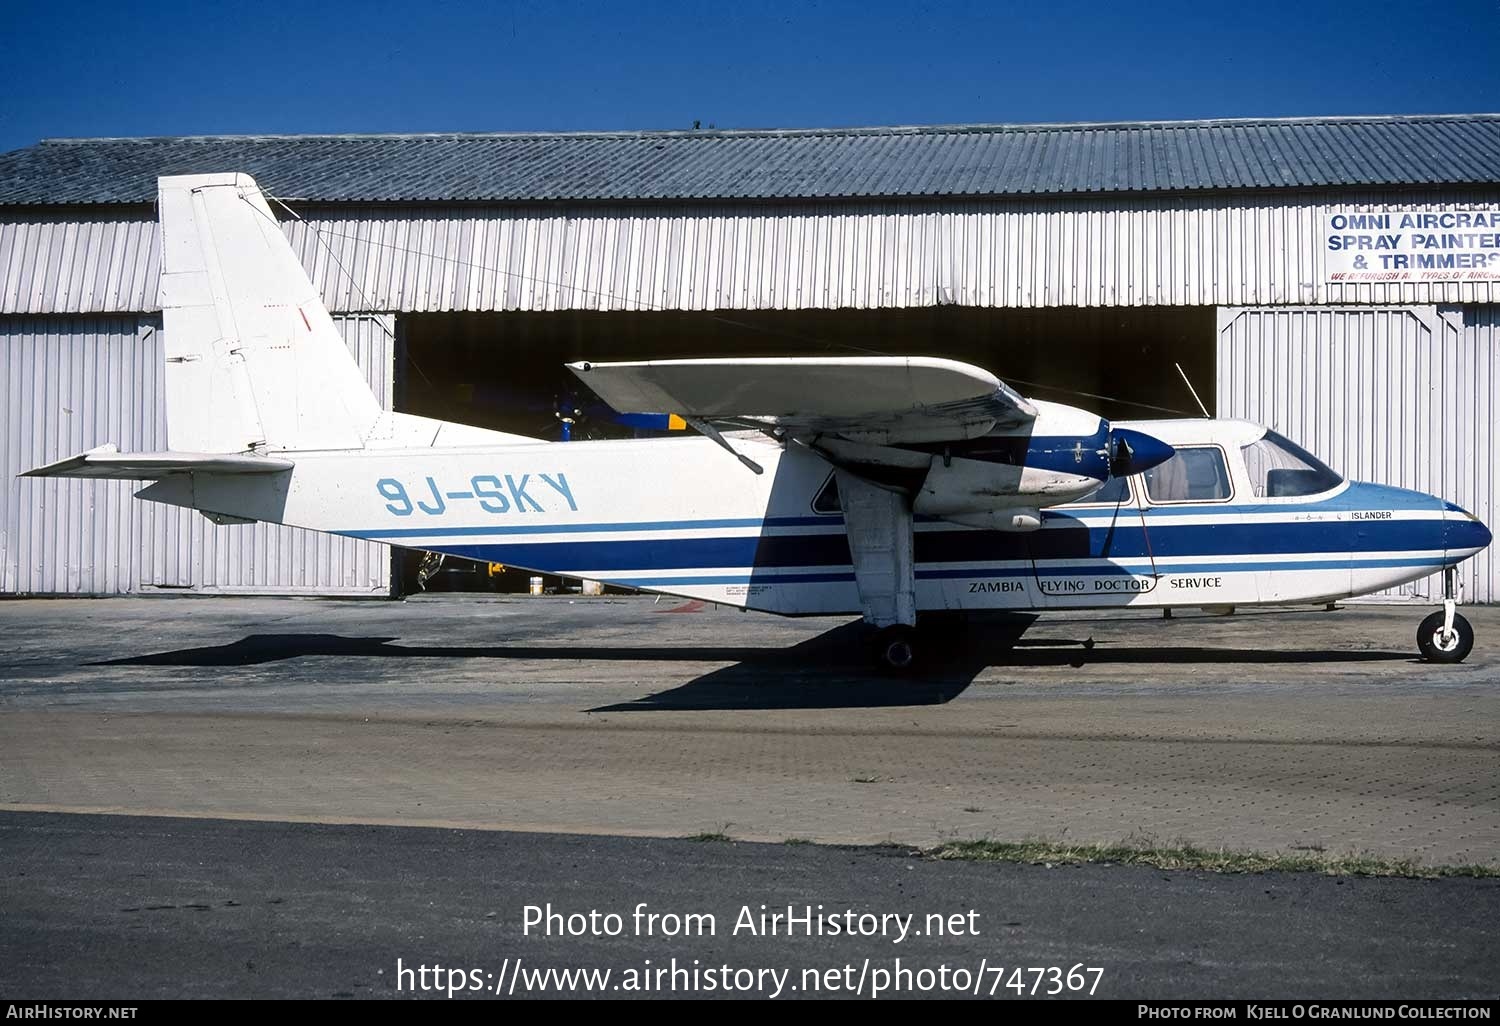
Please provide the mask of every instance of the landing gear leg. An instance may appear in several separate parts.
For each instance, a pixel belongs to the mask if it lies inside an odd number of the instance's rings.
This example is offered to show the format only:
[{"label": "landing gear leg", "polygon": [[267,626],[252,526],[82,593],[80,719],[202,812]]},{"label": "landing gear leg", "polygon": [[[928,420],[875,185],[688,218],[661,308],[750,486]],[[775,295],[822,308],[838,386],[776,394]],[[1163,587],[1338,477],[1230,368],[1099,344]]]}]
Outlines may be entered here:
[{"label": "landing gear leg", "polygon": [[1461,662],[1472,649],[1474,636],[1472,627],[1466,618],[1456,612],[1457,598],[1456,567],[1447,567],[1443,573],[1444,607],[1442,611],[1434,612],[1422,621],[1417,634],[1418,647],[1425,659],[1432,662],[1449,663]]},{"label": "landing gear leg", "polygon": [[913,514],[905,497],[841,470],[837,470],[838,489],[855,576],[865,622],[879,629],[875,639],[875,657],[882,666],[898,672],[909,672],[915,663],[914,628],[917,620],[914,566]]},{"label": "landing gear leg", "polygon": [[417,581],[419,590],[424,591],[427,581],[440,570],[445,560],[445,554],[429,551],[424,553],[418,568]]}]

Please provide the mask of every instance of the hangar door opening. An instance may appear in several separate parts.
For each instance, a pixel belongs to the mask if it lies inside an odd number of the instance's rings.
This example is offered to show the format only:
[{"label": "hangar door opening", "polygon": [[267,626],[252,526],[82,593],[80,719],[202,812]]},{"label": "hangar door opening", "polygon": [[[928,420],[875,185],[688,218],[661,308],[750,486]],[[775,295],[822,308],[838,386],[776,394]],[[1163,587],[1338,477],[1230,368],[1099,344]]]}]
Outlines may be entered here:
[{"label": "hangar door opening", "polygon": [[[551,440],[562,436],[557,406],[582,408],[585,414],[570,429],[574,438],[630,437],[634,432],[610,421],[564,364],[571,361],[702,357],[902,354],[950,357],[985,367],[1025,394],[1091,409],[1112,419],[1199,415],[1174,365],[1180,364],[1206,402],[1212,403],[1215,310],[1211,307],[1008,309],[937,307],[900,310],[657,312],[592,311],[413,314],[398,318],[396,409]],[[465,565],[450,563],[427,583],[428,590],[526,590],[529,575]],[[415,590],[418,556],[408,553],[397,559],[401,591]]]},{"label": "hangar door opening", "polygon": [[[1240,417],[1270,426],[1299,442],[1349,478],[1423,491],[1457,503],[1492,525],[1498,508],[1493,426],[1500,411],[1500,365],[1493,307],[1424,307],[1388,308],[1223,308],[1218,313],[1217,405],[1224,417]],[[1490,549],[1459,567],[1464,601],[1491,602],[1500,597],[1500,570]],[[1432,602],[1441,598],[1441,577],[1435,575],[1377,596],[1384,599]]]}]

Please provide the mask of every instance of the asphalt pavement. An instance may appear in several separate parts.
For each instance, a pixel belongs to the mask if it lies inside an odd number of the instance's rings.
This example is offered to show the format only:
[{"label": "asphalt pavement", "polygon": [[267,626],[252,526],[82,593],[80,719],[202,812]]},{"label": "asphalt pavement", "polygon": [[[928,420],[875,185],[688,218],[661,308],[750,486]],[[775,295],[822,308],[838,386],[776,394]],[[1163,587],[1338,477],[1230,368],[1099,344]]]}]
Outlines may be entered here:
[{"label": "asphalt pavement", "polygon": [[[1337,878],[1307,874],[1222,875],[1113,866],[1056,867],[930,861],[901,848],[860,848],[419,828],[0,812],[0,996],[10,999],[283,998],[413,998],[453,1000],[577,995],[814,996],[958,996],[1016,997],[1015,986],[1110,998],[1495,998],[1500,881]],[[593,973],[562,983],[554,971]]]},{"label": "asphalt pavement", "polygon": [[1412,638],[1425,608],[1371,607],[1215,616],[1091,615],[994,620],[936,638],[924,674],[902,679],[871,670],[858,624],[844,619],[787,620],[671,600],[441,599],[401,602],[226,598],[158,599],[0,602],[0,807],[16,810],[97,812],[677,837],[708,832],[749,840],[928,845],[955,839],[1188,842],[1204,847],[1416,858],[1430,865],[1500,861],[1500,608],[1468,609],[1479,636],[1472,656],[1458,667],[1419,663]]}]

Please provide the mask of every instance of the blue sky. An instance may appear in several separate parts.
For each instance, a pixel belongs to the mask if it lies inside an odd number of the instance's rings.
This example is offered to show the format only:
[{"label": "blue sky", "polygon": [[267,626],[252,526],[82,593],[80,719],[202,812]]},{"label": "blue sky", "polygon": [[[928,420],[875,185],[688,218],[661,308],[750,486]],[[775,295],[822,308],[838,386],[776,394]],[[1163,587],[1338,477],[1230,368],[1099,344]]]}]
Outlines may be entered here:
[{"label": "blue sky", "polygon": [[4,0],[0,7],[0,151],[28,145],[43,137],[258,133],[474,131],[689,128],[695,120],[721,127],[797,127],[968,122],[1058,121],[1500,110],[1500,0],[1431,2],[1108,3],[1047,0],[1038,3],[764,2],[604,4],[539,0],[487,4],[439,1],[222,4],[154,0],[89,3]]}]

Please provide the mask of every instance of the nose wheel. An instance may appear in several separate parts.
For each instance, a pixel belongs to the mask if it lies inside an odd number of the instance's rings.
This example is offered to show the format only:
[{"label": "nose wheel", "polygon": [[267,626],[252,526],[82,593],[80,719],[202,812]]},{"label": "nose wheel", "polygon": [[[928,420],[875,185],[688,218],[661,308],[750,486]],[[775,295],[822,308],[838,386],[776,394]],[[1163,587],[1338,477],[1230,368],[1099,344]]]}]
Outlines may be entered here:
[{"label": "nose wheel", "polygon": [[1444,570],[1444,609],[1431,614],[1423,620],[1417,631],[1417,641],[1419,650],[1426,661],[1441,663],[1459,663],[1473,650],[1474,630],[1466,618],[1456,612],[1456,570],[1450,566]]},{"label": "nose wheel", "polygon": [[1417,639],[1419,649],[1426,661],[1442,663],[1460,663],[1473,648],[1474,636],[1472,625],[1461,615],[1454,613],[1450,627],[1445,626],[1446,612],[1438,611],[1427,616],[1418,628]]}]

